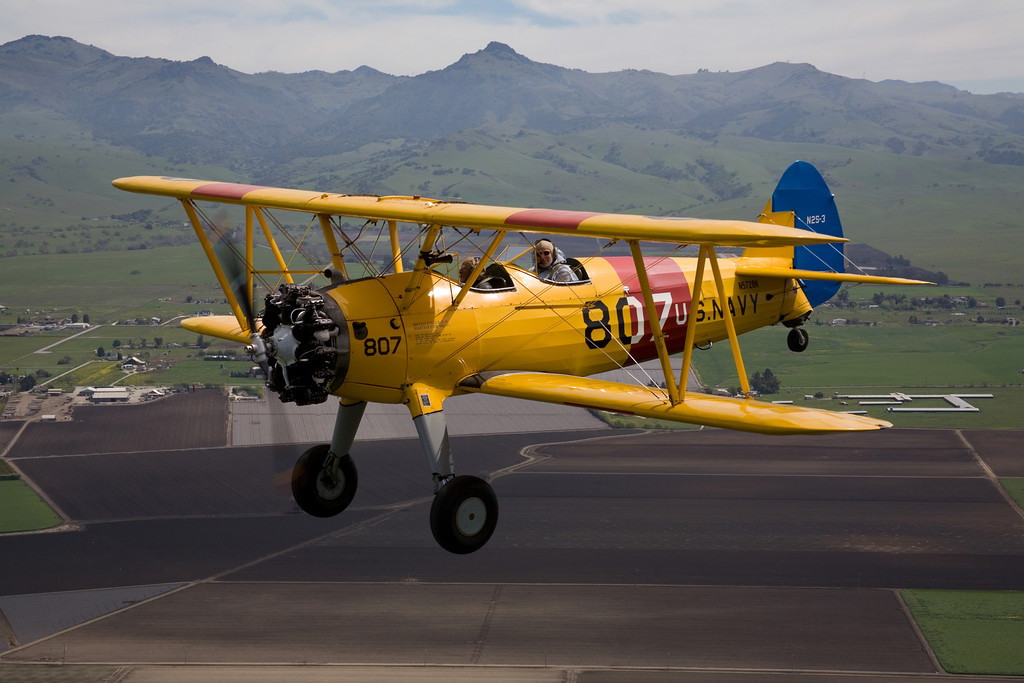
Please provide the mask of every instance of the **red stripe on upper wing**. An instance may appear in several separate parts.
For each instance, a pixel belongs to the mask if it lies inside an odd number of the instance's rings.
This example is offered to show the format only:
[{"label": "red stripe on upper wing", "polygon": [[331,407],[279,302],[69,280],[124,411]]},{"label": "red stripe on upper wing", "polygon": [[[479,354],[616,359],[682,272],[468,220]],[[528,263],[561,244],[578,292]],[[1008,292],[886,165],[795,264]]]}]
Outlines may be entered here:
[{"label": "red stripe on upper wing", "polygon": [[505,225],[523,227],[574,230],[586,219],[603,214],[592,212],[540,209],[529,209],[514,213],[505,219]]},{"label": "red stripe on upper wing", "polygon": [[267,189],[263,186],[229,183],[210,183],[194,188],[191,193],[194,196],[240,200],[247,194],[255,190]]}]

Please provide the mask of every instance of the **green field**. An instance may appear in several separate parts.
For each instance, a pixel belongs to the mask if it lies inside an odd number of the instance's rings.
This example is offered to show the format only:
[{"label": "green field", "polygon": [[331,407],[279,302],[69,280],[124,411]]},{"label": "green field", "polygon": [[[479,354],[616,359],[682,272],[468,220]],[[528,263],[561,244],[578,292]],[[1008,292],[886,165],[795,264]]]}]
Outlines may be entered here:
[{"label": "green field", "polygon": [[903,590],[901,595],[946,672],[959,674],[1018,675],[1024,674],[1024,592],[996,591]]},{"label": "green field", "polygon": [[61,520],[22,479],[0,479],[0,533],[30,531],[51,528],[60,524]]},{"label": "green field", "polygon": [[1006,478],[999,481],[1007,492],[1014,500],[1019,507],[1024,511],[1024,478]]},{"label": "green field", "polygon": [[[764,328],[739,337],[747,375],[770,369],[781,381],[781,394],[764,396],[765,400],[792,400],[798,404],[842,410],[859,409],[853,400],[846,407],[831,399],[834,394],[888,394],[896,391],[908,394],[993,394],[994,398],[973,400],[980,413],[886,413],[884,407],[869,406],[870,415],[893,421],[897,426],[952,428],[1023,428],[1024,424],[1024,327],[992,323],[980,324],[959,318],[950,318],[950,324],[930,325],[906,325],[907,313],[870,311],[878,324],[872,326],[820,324],[851,317],[851,311],[825,307],[816,311],[809,326],[810,345],[804,353],[789,352],[785,341],[788,330],[780,326]],[[703,382],[713,387],[737,387],[739,382],[727,342],[716,343],[710,351],[695,353],[694,361]],[[826,399],[804,399],[820,392]],[[932,406],[948,407],[941,403],[928,403]]]},{"label": "green field", "polygon": [[[872,327],[845,325],[812,324],[806,327],[810,335],[810,345],[804,353],[791,353],[786,346],[786,329],[780,326],[761,329],[741,336],[740,343],[748,373],[768,367],[781,378],[784,387],[854,386],[859,387],[987,387],[1021,385],[1024,381],[1024,326],[964,324],[938,326],[885,324]],[[714,386],[727,386],[738,382],[726,342],[720,342],[709,353],[695,353],[695,359],[705,382]],[[829,319],[831,313],[814,313],[814,320]]]},{"label": "green field", "polygon": [[197,243],[180,247],[166,247],[146,250],[21,256],[3,259],[4,286],[2,303],[9,308],[0,318],[0,322],[15,323],[18,316],[48,314],[69,316],[73,313],[89,313],[93,323],[110,322],[130,318],[155,316],[169,318],[182,313],[193,314],[211,307],[203,304],[184,304],[186,297],[224,299],[209,265]]}]

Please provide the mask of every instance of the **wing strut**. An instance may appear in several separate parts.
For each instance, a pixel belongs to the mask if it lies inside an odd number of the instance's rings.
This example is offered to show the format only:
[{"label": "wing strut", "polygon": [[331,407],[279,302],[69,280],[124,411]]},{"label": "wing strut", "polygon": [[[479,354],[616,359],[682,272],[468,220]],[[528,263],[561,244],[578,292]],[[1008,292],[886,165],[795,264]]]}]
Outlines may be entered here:
[{"label": "wing strut", "polygon": [[751,383],[746,377],[746,370],[743,366],[743,357],[739,350],[739,337],[736,333],[736,325],[733,321],[728,299],[725,295],[725,287],[722,283],[722,272],[718,266],[718,256],[713,245],[708,245],[708,256],[711,261],[711,270],[715,275],[715,286],[718,290],[718,302],[722,307],[723,315],[725,315],[725,330],[729,335],[729,345],[732,349],[732,359],[736,361],[736,373],[739,377],[739,388],[743,390],[743,395],[750,397],[751,393]]},{"label": "wing strut", "polygon": [[688,383],[694,345],[696,328],[695,309],[695,301],[698,305],[701,299],[703,278],[708,251],[707,245],[700,244],[695,279],[691,289],[690,305],[684,347],[684,354],[679,383],[683,390],[682,397],[685,401],[685,389]]},{"label": "wing strut", "polygon": [[[283,256],[267,224],[266,219],[260,207],[252,207],[248,205],[245,207],[252,210],[256,217],[260,225],[274,256],[280,270],[280,274],[284,275],[286,282],[292,283],[293,280]],[[247,216],[247,221],[250,220]]]},{"label": "wing strut", "polygon": [[684,354],[679,383],[682,388],[679,395],[680,402],[685,401],[685,393],[691,366],[695,339],[696,325],[695,311],[701,300],[706,262],[710,261],[714,280],[720,305],[724,313],[726,328],[743,394],[749,397],[750,392],[749,385],[739,346],[738,337],[725,292],[716,253],[713,245],[700,244],[696,271],[691,290],[691,299],[684,348]]},{"label": "wing strut", "polygon": [[429,259],[435,242],[442,229],[442,225],[434,223],[430,225],[424,238],[418,258],[404,292],[400,310],[404,312],[408,311],[415,298],[415,294],[419,289],[426,274],[432,264]]},{"label": "wing strut", "polygon": [[253,311],[255,307],[253,304],[254,294],[253,249],[253,233],[252,208],[246,205],[245,216],[245,276],[243,296],[248,299],[247,308],[243,310]]},{"label": "wing strut", "polygon": [[348,277],[343,258],[332,228],[331,215],[319,213],[317,216],[326,242],[330,252],[333,267]]},{"label": "wing strut", "polygon": [[397,224],[397,221],[389,220],[388,223],[390,244],[392,253],[393,268],[395,273],[403,273],[403,268],[402,257]]},{"label": "wing strut", "polygon": [[[679,389],[675,381],[660,320],[657,313],[652,291],[643,258],[639,242],[635,240],[630,240],[629,244],[643,295],[647,318],[650,322],[655,345],[666,383],[666,389],[671,405],[676,405],[682,400]],[[643,331],[638,329],[638,333]]]},{"label": "wing strut", "polygon": [[[216,255],[212,244],[207,236],[195,207],[191,201],[182,198],[181,202],[191,222],[195,232],[212,267],[240,328],[240,329],[251,335],[254,331],[249,329],[249,324],[230,283]],[[246,271],[250,270],[250,266],[246,263]]]},{"label": "wing strut", "polygon": [[745,396],[749,397],[750,393],[749,382],[745,370],[739,346],[738,336],[736,332],[732,313],[725,292],[716,253],[713,245],[708,245],[707,252],[711,265],[718,294],[719,302],[723,312],[731,348],[742,390]]}]

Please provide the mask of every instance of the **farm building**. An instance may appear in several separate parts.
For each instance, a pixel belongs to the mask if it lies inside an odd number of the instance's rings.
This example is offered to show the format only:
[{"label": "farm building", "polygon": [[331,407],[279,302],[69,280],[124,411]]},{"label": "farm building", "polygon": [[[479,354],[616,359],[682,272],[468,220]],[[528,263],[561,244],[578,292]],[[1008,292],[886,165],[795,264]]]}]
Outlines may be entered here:
[{"label": "farm building", "polygon": [[82,389],[81,394],[90,398],[93,403],[128,402],[130,393],[128,389],[111,387],[102,387],[96,388],[91,387]]},{"label": "farm building", "polygon": [[139,369],[144,369],[147,364],[147,362],[134,356],[122,360],[121,369],[127,371]]}]

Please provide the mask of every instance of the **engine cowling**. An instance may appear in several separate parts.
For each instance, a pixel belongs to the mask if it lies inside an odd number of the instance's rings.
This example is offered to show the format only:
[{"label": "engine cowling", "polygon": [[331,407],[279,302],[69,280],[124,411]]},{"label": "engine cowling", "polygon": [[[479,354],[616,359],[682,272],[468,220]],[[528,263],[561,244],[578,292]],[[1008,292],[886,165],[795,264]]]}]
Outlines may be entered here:
[{"label": "engine cowling", "polygon": [[266,386],[279,395],[281,401],[305,405],[323,403],[330,394],[329,388],[333,382],[343,380],[350,359],[347,326],[343,313],[332,299],[307,286],[288,283],[279,286],[277,290],[267,294],[262,318],[263,330],[248,349],[266,373]]}]

